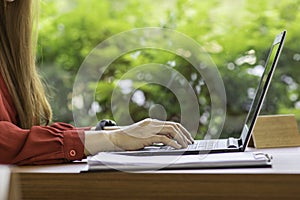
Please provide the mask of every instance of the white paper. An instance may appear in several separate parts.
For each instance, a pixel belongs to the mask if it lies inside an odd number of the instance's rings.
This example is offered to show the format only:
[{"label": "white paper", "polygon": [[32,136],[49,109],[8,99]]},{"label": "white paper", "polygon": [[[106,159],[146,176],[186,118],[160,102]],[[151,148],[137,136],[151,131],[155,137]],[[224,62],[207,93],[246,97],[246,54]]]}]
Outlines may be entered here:
[{"label": "white paper", "polygon": [[174,155],[152,156],[135,156],[121,155],[113,153],[107,153],[103,152],[89,158],[88,161],[90,169],[118,168],[123,169],[134,169],[134,167],[141,168],[158,168],[201,168],[222,167],[253,166],[257,166],[270,165],[270,161],[269,157],[262,153],[244,152],[226,153],[191,155]]}]

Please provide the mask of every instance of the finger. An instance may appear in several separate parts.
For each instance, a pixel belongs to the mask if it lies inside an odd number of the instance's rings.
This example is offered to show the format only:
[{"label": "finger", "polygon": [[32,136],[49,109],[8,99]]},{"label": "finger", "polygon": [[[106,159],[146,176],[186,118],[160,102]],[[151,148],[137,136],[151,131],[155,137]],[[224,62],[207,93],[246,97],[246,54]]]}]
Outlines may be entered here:
[{"label": "finger", "polygon": [[150,145],[154,143],[163,143],[165,145],[170,146],[176,149],[180,149],[183,147],[175,141],[164,136],[160,135],[155,135],[153,136],[152,136],[146,139],[149,146]]},{"label": "finger", "polygon": [[175,122],[165,121],[167,122],[162,122],[168,125],[174,126],[179,129],[182,134],[186,137],[190,144],[194,143],[194,140],[192,136],[186,129],[186,128],[183,127],[182,124]]},{"label": "finger", "polygon": [[185,126],[183,126],[179,123],[175,123],[176,125],[182,132],[190,141],[192,143],[194,143],[194,140],[192,136],[189,131],[186,131],[188,130],[183,127]]},{"label": "finger", "polygon": [[168,125],[173,126],[179,129],[182,134],[189,140],[191,144],[194,143],[194,140],[192,136],[187,129],[186,129],[179,123],[168,121],[162,121],[155,119],[148,119],[148,123],[150,120],[152,124],[153,122],[153,125]]},{"label": "finger", "polygon": [[183,137],[185,141],[187,141],[188,144],[192,144],[194,142],[190,140],[191,139],[187,137],[185,133],[181,130],[179,126],[178,125],[180,124],[175,123],[175,128],[176,128],[179,133],[180,131],[181,136]]},{"label": "finger", "polygon": [[[181,124],[173,122],[167,121],[163,121],[155,119],[148,118],[139,122],[140,125],[141,123],[141,126],[151,126],[153,131],[157,133],[160,133],[165,135],[169,133],[173,135],[171,136],[176,139],[179,143],[185,146],[188,144],[192,144],[194,141],[191,135]],[[165,130],[168,129],[170,130]]]},{"label": "finger", "polygon": [[169,125],[164,125],[161,129],[159,133],[157,133],[163,135],[167,137],[171,136],[171,138],[175,139],[178,143],[184,147],[188,147],[187,146],[189,143],[186,137],[182,134],[180,130],[173,126]]}]

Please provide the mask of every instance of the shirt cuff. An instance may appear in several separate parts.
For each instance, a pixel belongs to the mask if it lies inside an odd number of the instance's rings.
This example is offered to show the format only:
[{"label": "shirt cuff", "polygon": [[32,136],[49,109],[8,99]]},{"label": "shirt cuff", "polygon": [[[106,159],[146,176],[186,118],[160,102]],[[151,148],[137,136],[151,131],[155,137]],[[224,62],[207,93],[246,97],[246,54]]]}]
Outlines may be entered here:
[{"label": "shirt cuff", "polygon": [[66,130],[68,131],[64,131],[63,136],[64,134],[64,148],[65,158],[70,161],[79,160],[80,160],[86,157],[84,154],[84,130]]}]

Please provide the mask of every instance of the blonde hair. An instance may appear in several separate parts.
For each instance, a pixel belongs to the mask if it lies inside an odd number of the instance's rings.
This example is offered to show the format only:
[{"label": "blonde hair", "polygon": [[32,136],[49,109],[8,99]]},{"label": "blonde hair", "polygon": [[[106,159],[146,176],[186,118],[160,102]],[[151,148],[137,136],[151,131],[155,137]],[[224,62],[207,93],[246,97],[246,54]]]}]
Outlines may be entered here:
[{"label": "blonde hair", "polygon": [[52,117],[52,112],[44,91],[44,89],[37,71],[35,63],[35,49],[37,41],[37,38],[35,34],[38,30],[34,30],[36,17],[33,15],[38,13],[37,8],[38,0],[16,0],[13,2],[9,2],[0,0],[0,67],[0,71],[12,97],[18,116],[18,125],[23,128],[29,128],[34,125],[48,124]]}]

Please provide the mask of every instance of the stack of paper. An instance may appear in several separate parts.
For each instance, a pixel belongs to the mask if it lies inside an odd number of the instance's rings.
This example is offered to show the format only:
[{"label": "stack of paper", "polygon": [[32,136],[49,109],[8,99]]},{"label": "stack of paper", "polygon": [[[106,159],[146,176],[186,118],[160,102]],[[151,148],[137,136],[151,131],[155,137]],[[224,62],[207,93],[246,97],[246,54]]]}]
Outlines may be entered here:
[{"label": "stack of paper", "polygon": [[92,170],[149,170],[168,169],[209,168],[222,168],[245,167],[272,167],[271,158],[268,154],[262,153],[246,152],[224,153],[211,154],[187,155],[181,155],[147,156],[134,156],[122,155],[115,153],[107,153],[103,152],[88,158],[89,171]]}]

